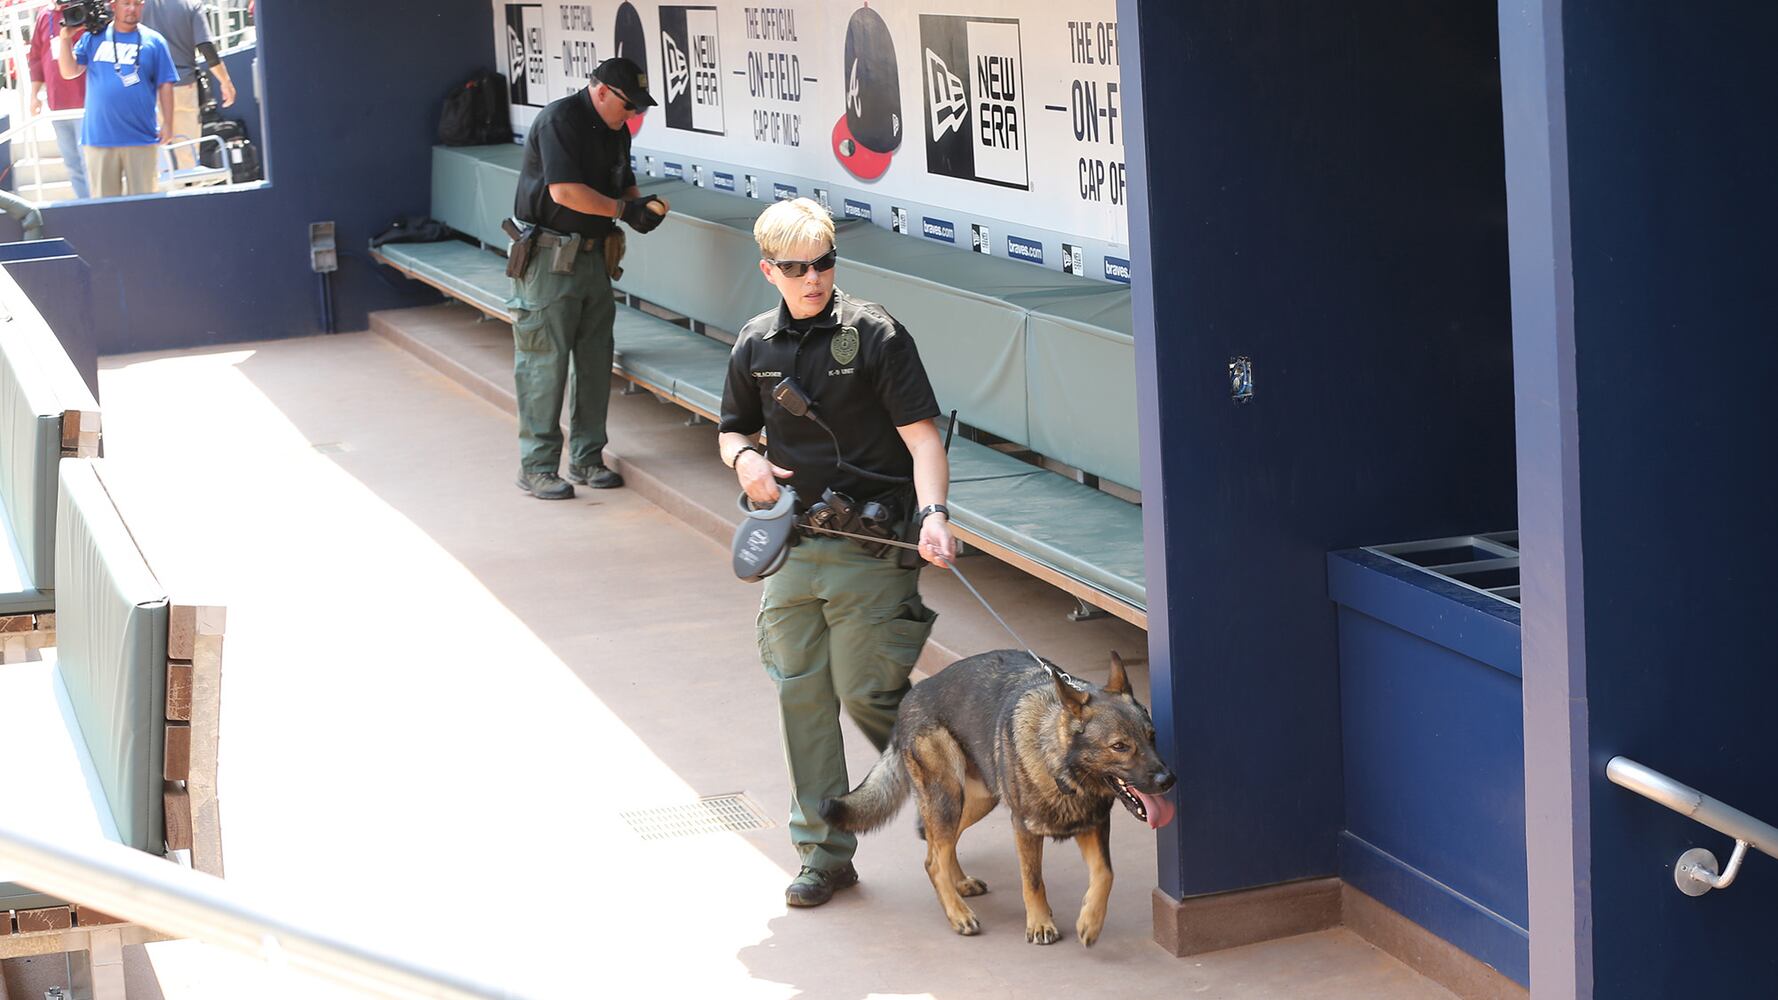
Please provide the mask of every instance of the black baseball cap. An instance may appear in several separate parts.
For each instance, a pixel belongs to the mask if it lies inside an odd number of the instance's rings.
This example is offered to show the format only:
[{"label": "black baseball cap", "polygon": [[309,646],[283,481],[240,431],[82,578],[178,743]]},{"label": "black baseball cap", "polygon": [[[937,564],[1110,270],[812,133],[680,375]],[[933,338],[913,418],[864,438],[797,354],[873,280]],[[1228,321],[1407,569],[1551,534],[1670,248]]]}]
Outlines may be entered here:
[{"label": "black baseball cap", "polygon": [[[615,56],[627,59],[636,64],[641,72],[641,77],[645,82],[648,65],[645,34],[641,19],[634,5],[626,0],[617,9],[614,27]],[[626,124],[632,135],[638,134],[646,119],[641,115],[629,119]],[[647,104],[641,101],[633,101],[639,108],[653,103],[651,97]]]},{"label": "black baseball cap", "polygon": [[624,57],[614,57],[605,60],[597,65],[592,74],[592,79],[621,91],[628,100],[638,108],[652,107],[657,103],[648,90],[647,74],[633,61]]},{"label": "black baseball cap", "polygon": [[862,180],[876,180],[886,171],[902,140],[899,79],[894,45],[887,25],[876,11],[864,6],[851,15],[844,43],[844,79],[845,113],[836,123],[831,137],[835,156],[848,171]]}]

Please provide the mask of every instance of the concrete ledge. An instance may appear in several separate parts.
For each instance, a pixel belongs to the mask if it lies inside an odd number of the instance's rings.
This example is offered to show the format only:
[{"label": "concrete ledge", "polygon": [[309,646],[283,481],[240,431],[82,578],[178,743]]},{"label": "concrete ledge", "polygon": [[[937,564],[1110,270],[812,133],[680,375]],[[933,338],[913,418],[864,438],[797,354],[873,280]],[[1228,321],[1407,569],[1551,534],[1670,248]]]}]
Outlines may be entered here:
[{"label": "concrete ledge", "polygon": [[1172,954],[1181,957],[1327,929],[1341,923],[1341,881],[1336,878],[1322,878],[1176,900],[1159,888],[1153,890],[1154,941]]},{"label": "concrete ledge", "polygon": [[1357,889],[1345,884],[1341,892],[1341,920],[1350,929],[1377,947],[1465,1000],[1526,1000],[1529,991],[1499,972]]}]

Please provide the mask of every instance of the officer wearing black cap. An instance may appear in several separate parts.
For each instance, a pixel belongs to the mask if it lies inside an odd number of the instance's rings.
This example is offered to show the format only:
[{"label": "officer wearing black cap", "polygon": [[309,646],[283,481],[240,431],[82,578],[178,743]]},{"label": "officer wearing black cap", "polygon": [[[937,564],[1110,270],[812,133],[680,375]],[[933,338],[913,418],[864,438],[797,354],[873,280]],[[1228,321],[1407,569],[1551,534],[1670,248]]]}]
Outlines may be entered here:
[{"label": "officer wearing black cap", "polygon": [[520,488],[543,500],[573,497],[573,488],[558,475],[562,446],[560,416],[572,365],[574,384],[569,403],[569,480],[600,489],[622,486],[622,477],[604,464],[615,310],[607,243],[622,238],[614,223],[620,219],[639,234],[659,226],[669,206],[657,197],[641,198],[630,163],[630,120],[655,104],[644,72],[621,56],[599,63],[588,86],[543,108],[528,130],[515,201],[515,237],[508,266],[514,289],[506,304],[514,316],[515,376],[521,451]]},{"label": "officer wearing black cap", "polygon": [[[939,567],[949,566],[957,551],[948,523],[949,466],[937,425],[938,405],[912,337],[882,306],[848,296],[833,286],[837,256],[832,218],[817,202],[801,197],[767,207],[753,229],[761,251],[760,272],[782,295],[782,303],[745,324],[732,351],[721,409],[719,453],[752,503],[769,506],[780,498],[780,483],[791,484],[804,521],[879,537],[889,527],[917,537],[920,557]],[[856,884],[855,837],[820,817],[819,804],[849,788],[838,713],[842,707],[880,751],[886,745],[913,667],[936,619],[917,593],[919,560],[902,564],[903,550],[856,539],[810,532],[765,581],[756,632],[764,666],[777,687],[782,735],[792,786],[790,831],[802,868],[786,890],[787,905],[823,905],[837,890]],[[766,448],[753,438],[764,428]]]}]

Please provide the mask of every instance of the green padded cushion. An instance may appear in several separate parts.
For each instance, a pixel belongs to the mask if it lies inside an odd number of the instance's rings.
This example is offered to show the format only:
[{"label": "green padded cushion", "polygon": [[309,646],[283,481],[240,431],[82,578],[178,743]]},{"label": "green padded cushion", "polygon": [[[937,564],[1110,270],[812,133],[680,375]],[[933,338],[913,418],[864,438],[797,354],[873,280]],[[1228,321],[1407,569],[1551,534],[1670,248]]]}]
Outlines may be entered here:
[{"label": "green padded cushion", "polygon": [[8,317],[0,344],[0,508],[20,560],[15,564],[23,573],[15,584],[3,587],[18,600],[29,600],[26,592],[53,590],[56,492],[56,464],[60,459],[62,415],[67,410],[98,412],[97,402],[45,320],[11,276],[0,271],[0,312]]},{"label": "green padded cushion", "polygon": [[431,164],[431,213],[433,217],[459,231],[472,235],[479,229],[480,200],[478,192],[478,161],[456,149],[434,146]]},{"label": "green padded cushion", "polygon": [[512,283],[505,273],[506,259],[497,254],[457,240],[439,242],[387,244],[373,251],[391,262],[424,276],[430,281],[449,290],[449,294],[500,315],[510,315],[505,303],[510,294]]},{"label": "green padded cushion", "polygon": [[165,592],[146,564],[90,459],[64,459],[60,466],[61,490],[58,508],[57,567],[57,665],[122,843],[157,854],[163,852],[162,787],[168,604]]},{"label": "green padded cushion", "polygon": [[1076,298],[1069,305],[1102,307],[1107,314],[1100,322],[1053,313],[1031,313],[1027,319],[1027,344],[1030,439],[1032,450],[1123,485],[1140,489],[1140,459],[1137,427],[1134,336],[1115,327],[1129,324],[1128,290],[1111,290],[1101,296]]},{"label": "green padded cushion", "polygon": [[1140,507],[1044,470],[1026,476],[954,483],[948,496],[954,522],[988,539],[1029,556],[1043,564],[1146,610],[1146,583]]},{"label": "green padded cushion", "polygon": [[520,145],[508,143],[490,146],[466,147],[434,146],[432,162],[432,216],[456,229],[491,246],[504,246],[506,238],[500,227],[501,221],[513,213],[517,177],[524,151]]},{"label": "green padded cushion", "polygon": [[[849,227],[841,238],[837,284],[852,295],[879,303],[912,333],[942,410],[958,409],[961,421],[1020,444],[1028,441],[1024,310],[1006,301],[1001,293],[1046,274],[1040,269],[889,232],[876,226]],[[1010,274],[995,263],[1013,268]]]},{"label": "green padded cushion", "polygon": [[[988,446],[957,437],[952,441],[949,453],[950,479],[952,483],[974,482],[1029,475],[1043,470]],[[940,419],[941,428],[945,422]]]},{"label": "green padded cushion", "polygon": [[[709,413],[719,412],[729,348],[721,343],[637,310],[619,308],[614,326],[615,365],[624,372],[683,402],[690,403]],[[717,371],[714,401],[708,391],[708,374]]]}]

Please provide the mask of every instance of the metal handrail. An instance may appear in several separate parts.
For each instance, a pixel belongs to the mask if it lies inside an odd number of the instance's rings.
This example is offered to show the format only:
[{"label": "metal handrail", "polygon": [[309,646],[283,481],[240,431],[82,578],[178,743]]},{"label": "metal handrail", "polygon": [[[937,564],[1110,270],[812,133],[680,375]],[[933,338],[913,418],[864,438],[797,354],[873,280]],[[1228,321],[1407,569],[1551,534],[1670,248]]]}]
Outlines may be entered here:
[{"label": "metal handrail", "polygon": [[1713,889],[1726,888],[1732,883],[1750,846],[1778,859],[1778,828],[1633,760],[1617,755],[1608,762],[1605,772],[1609,780],[1736,840],[1736,845],[1728,865],[1719,872],[1714,854],[1701,847],[1686,851],[1676,863],[1674,877],[1678,887],[1689,895],[1700,895]]},{"label": "metal handrail", "polygon": [[90,839],[74,845],[64,837],[52,841],[15,828],[0,825],[0,864],[14,880],[33,889],[155,930],[220,946],[280,966],[287,966],[372,995],[409,1000],[509,1000],[513,994],[341,940],[273,915],[265,905],[227,882],[110,841]]}]

